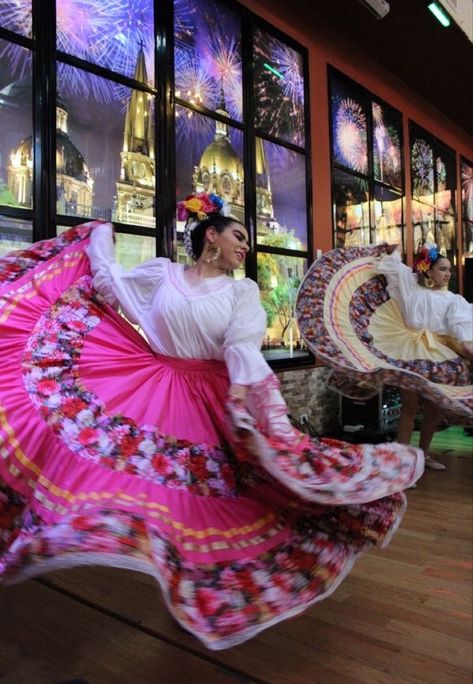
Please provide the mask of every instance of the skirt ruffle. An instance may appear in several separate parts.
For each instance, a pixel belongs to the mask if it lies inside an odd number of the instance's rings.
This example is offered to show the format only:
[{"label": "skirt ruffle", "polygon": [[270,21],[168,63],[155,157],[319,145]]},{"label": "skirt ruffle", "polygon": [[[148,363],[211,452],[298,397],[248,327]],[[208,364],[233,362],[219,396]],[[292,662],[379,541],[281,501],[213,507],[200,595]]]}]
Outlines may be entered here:
[{"label": "skirt ruffle", "polygon": [[456,416],[460,422],[471,421],[473,417],[473,382],[470,364],[458,354],[454,340],[425,331],[415,331],[406,327],[398,306],[389,296],[385,277],[376,273],[375,262],[385,251],[385,245],[332,250],[317,260],[306,275],[298,293],[296,315],[301,334],[313,353],[334,369],[330,382],[333,388],[350,397],[359,399],[372,397],[385,383],[418,392],[424,397],[440,405],[447,414]]},{"label": "skirt ruffle", "polygon": [[173,359],[154,354],[140,334],[93,291],[85,249],[92,223],[0,260],[0,539],[0,581],[10,584],[46,571],[82,564],[100,564],[136,569],[156,577],[173,617],[212,650],[237,645],[278,621],[297,614],[331,593],[349,571],[357,555],[372,545],[386,545],[401,519],[406,505],[403,490],[422,474],[422,456],[417,450],[396,445],[352,445],[326,440],[313,440],[288,429],[275,377],[252,386],[247,406],[227,404],[228,378],[223,362]]}]

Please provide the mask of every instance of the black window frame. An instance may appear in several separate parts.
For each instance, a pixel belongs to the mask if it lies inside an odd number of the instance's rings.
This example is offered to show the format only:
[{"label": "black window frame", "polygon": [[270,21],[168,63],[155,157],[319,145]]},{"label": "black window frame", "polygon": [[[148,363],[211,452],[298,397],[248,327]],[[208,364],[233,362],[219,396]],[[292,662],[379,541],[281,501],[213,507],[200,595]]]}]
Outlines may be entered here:
[{"label": "black window frame", "polygon": [[[327,69],[329,120],[329,134],[331,181],[332,231],[332,246],[337,247],[337,231],[335,211],[335,196],[336,192],[334,171],[337,170],[353,178],[366,183],[368,191],[370,243],[373,243],[377,228],[374,221],[374,211],[375,191],[376,185],[387,191],[395,191],[399,193],[402,208],[401,231],[401,245],[405,256],[406,250],[407,226],[406,221],[406,192],[404,146],[403,114],[391,104],[346,75],[329,63]],[[366,106],[367,118],[367,172],[363,173],[352,169],[335,160],[334,150],[333,129],[332,100],[334,84],[337,80],[352,90],[357,91],[361,102]],[[373,102],[379,103],[386,112],[399,119],[399,136],[401,171],[401,189],[375,178],[374,165],[374,132],[372,108]]]},{"label": "black window frame", "polygon": [[[431,205],[426,202],[420,202],[420,203],[433,209],[434,215],[434,230],[435,242],[438,244],[437,238],[438,234],[438,226],[437,228],[439,210],[437,204],[438,181],[437,174],[436,158],[440,152],[445,153],[453,158],[454,179],[452,184],[453,194],[453,212],[442,212],[452,215],[454,222],[454,233],[453,248],[451,251],[452,261],[452,276],[449,287],[453,292],[458,292],[459,277],[459,259],[460,251],[458,241],[458,222],[459,218],[457,206],[458,179],[457,164],[457,151],[449,146],[441,140],[411,119],[408,122],[409,136],[409,160],[411,175],[411,183],[409,189],[412,201],[414,198],[414,179],[412,171],[412,149],[414,138],[418,137],[423,139],[431,145],[433,152],[433,201]],[[414,223],[412,229],[414,239]],[[414,245],[414,252],[413,256],[415,256],[415,242]]]},{"label": "black window frame", "polygon": [[[155,62],[155,87],[148,86],[129,77],[56,48],[56,0],[32,0],[32,37],[27,37],[0,27],[0,38],[31,50],[33,57],[33,130],[34,152],[33,209],[0,206],[0,214],[8,218],[19,218],[32,221],[32,242],[55,237],[58,225],[71,227],[91,218],[57,213],[56,194],[56,64],[63,63],[130,88],[149,93],[155,97],[155,170],[156,216],[155,227],[151,228],[114,221],[116,232],[156,238],[156,255],[176,259],[177,235],[175,221],[176,189],[175,106],[185,107],[216,121],[220,121],[243,131],[244,146],[243,165],[245,171],[244,198],[246,223],[250,236],[251,252],[246,265],[246,275],[257,282],[257,253],[262,252],[305,258],[309,267],[313,259],[312,184],[308,49],[234,0],[215,0],[240,16],[241,29],[243,112],[241,121],[223,116],[200,105],[191,103],[175,96],[174,77],[174,0],[154,0]],[[256,236],[256,196],[255,143],[257,137],[305,155],[307,249],[302,251],[257,245]],[[299,53],[302,57],[304,80],[304,146],[299,146],[268,134],[254,125],[253,66],[253,37],[256,29],[261,29]],[[311,364],[314,358],[308,354],[306,358],[283,358],[270,362],[273,367],[280,368]]]}]

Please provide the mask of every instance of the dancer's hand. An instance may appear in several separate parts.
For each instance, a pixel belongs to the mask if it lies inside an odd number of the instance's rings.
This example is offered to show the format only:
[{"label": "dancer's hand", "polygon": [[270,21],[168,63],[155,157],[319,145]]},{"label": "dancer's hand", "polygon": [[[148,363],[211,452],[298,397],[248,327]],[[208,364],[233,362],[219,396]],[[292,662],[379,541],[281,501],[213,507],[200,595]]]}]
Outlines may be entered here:
[{"label": "dancer's hand", "polygon": [[231,384],[229,390],[229,398],[238,402],[244,403],[247,393],[247,387],[243,385],[237,384]]}]

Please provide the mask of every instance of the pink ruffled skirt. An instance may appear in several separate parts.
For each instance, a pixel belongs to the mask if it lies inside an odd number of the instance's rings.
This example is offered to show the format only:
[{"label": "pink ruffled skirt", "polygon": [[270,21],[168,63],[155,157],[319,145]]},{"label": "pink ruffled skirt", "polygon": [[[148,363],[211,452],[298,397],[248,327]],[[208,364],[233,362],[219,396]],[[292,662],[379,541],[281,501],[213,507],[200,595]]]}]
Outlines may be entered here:
[{"label": "pink ruffled skirt", "polygon": [[250,388],[248,406],[227,405],[228,378],[224,364],[218,361],[180,360],[156,355],[141,336],[93,291],[85,250],[91,225],[85,225],[0,260],[0,581],[10,584],[46,571],[87,563],[136,569],[154,575],[175,618],[212,650],[237,645],[278,621],[297,614],[331,593],[348,573],[357,555],[371,545],[384,545],[400,521],[406,504],[402,490],[422,475],[422,455],[415,449],[393,445],[353,445],[327,440],[311,440],[297,432],[285,433],[278,424],[283,405],[274,375]]}]

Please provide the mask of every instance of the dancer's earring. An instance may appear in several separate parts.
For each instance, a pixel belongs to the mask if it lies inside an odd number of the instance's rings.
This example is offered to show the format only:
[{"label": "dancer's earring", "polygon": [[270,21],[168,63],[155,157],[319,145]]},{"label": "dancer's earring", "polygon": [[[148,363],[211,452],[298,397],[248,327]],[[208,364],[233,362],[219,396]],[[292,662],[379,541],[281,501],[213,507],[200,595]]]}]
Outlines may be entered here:
[{"label": "dancer's earring", "polygon": [[433,288],[435,284],[435,283],[433,279],[429,277],[425,277],[424,279],[424,283],[427,288]]},{"label": "dancer's earring", "polygon": [[219,246],[215,244],[211,243],[207,243],[204,249],[203,256],[203,260],[207,263],[212,263],[218,260],[221,254],[221,250]]}]

